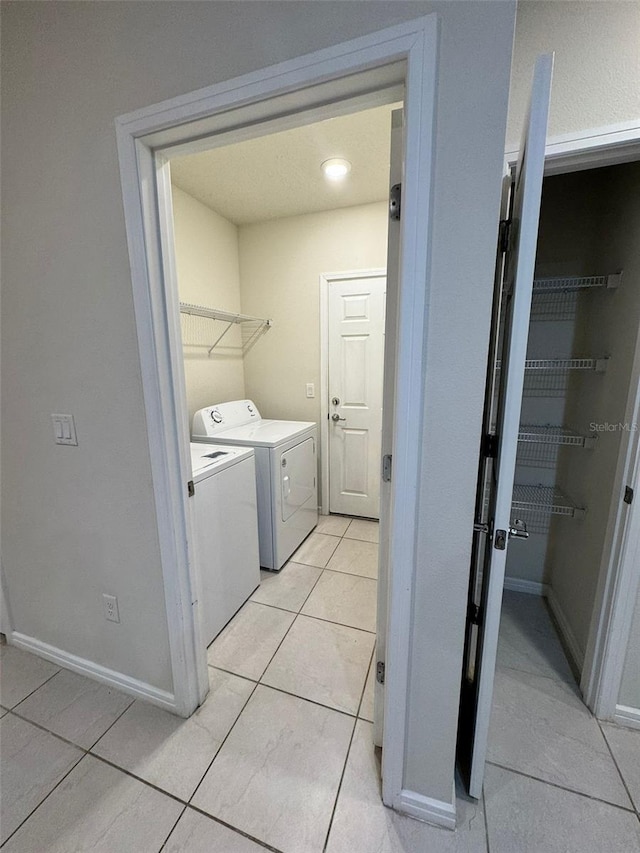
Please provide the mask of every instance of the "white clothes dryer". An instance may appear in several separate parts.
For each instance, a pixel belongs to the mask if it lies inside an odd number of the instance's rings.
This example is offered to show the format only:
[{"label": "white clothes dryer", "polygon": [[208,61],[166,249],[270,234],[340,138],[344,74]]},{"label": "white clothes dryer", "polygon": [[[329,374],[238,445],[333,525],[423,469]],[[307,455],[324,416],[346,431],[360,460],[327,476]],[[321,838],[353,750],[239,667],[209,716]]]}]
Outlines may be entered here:
[{"label": "white clothes dryer", "polygon": [[200,615],[203,638],[208,646],[260,584],[260,577],[255,466],[254,450],[249,447],[234,447],[191,442],[192,477],[195,489],[194,500],[195,522],[195,562],[200,588]]},{"label": "white clothes dryer", "polygon": [[200,410],[194,415],[192,429],[192,442],[214,442],[221,445],[249,446],[255,449],[260,563],[263,568],[278,571],[300,544],[316,526],[318,521],[317,476],[317,426],[314,422],[290,421],[263,419],[252,400],[241,400],[213,405]]}]

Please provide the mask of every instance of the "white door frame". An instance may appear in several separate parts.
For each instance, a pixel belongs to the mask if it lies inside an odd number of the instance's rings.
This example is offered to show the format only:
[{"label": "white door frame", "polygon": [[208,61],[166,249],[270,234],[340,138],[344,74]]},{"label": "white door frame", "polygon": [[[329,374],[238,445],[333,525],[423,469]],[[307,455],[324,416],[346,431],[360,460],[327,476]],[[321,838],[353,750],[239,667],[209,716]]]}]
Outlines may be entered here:
[{"label": "white door frame", "polygon": [[205,690],[206,656],[198,635],[196,580],[191,555],[192,529],[186,485],[191,475],[175,271],[169,260],[172,253],[168,156],[212,147],[224,134],[226,143],[287,125],[294,126],[361,105],[376,103],[371,93],[395,87],[387,102],[404,98],[406,120],[402,239],[394,451],[393,515],[391,533],[392,564],[386,670],[383,800],[388,806],[402,805],[412,596],[415,571],[416,512],[423,404],[423,354],[426,348],[431,228],[430,204],[433,157],[438,32],[437,15],[433,14],[127,114],[116,119],[118,147],[149,445],[165,593],[176,712],[186,716],[195,710]]},{"label": "white door frame", "polygon": [[331,283],[346,280],[387,277],[387,269],[363,269],[359,270],[330,273],[322,273],[319,278],[320,312],[320,438],[321,464],[321,489],[320,512],[324,515],[329,515],[329,428],[327,415],[329,411],[329,391],[328,387],[329,375],[328,365],[329,349],[329,291]]},{"label": "white door frame", "polygon": [[[631,709],[623,709],[617,704],[639,583],[637,564],[640,546],[640,499],[629,510],[623,501],[613,501],[611,508],[580,685],[586,705],[600,718],[618,719],[629,726]],[[640,160],[640,121],[631,121],[553,137],[547,142],[545,154],[545,176],[553,175]],[[634,483],[640,491],[640,449],[638,433],[625,433],[621,442],[613,494],[619,494],[624,485]],[[640,423],[640,335],[637,342],[626,413],[628,421]],[[514,163],[518,152],[507,152],[505,156],[507,169]],[[636,725],[640,728],[640,719],[636,719]]]}]

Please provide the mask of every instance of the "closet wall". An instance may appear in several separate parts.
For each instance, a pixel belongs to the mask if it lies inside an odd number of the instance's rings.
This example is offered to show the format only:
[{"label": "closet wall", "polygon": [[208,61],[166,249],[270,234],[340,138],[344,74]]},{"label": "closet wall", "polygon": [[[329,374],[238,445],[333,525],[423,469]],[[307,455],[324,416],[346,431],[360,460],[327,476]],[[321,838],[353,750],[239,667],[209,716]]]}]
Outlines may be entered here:
[{"label": "closet wall", "polygon": [[[527,359],[574,358],[607,358],[605,370],[527,371],[521,418],[521,435],[527,424],[563,426],[586,438],[586,446],[561,446],[551,452],[539,444],[520,443],[516,484],[557,486],[579,511],[572,517],[549,514],[545,532],[538,532],[536,513],[522,515],[534,531],[527,542],[514,541],[509,553],[507,575],[511,580],[542,583],[577,669],[582,669],[611,516],[621,499],[621,484],[615,482],[622,437],[634,424],[626,424],[633,361],[640,330],[640,163],[634,163],[545,178],[536,261],[536,279],[563,276],[606,276],[624,270],[618,288],[598,287],[544,294],[534,290]],[[630,644],[623,689],[626,698],[640,706],[640,652]]]},{"label": "closet wall", "polygon": [[[595,246],[598,227],[598,206],[594,187],[582,178],[582,172],[544,179],[535,269],[536,278],[569,275],[588,275],[593,269],[597,255]],[[550,582],[550,570],[546,560],[549,541],[548,520],[514,511],[514,516],[523,515],[531,532],[528,541],[512,540],[508,556],[506,577],[517,585],[524,580],[522,588],[534,590]],[[570,358],[574,348],[575,324],[572,319],[557,319],[561,314],[554,309],[558,297],[554,294],[544,297],[534,296],[527,354],[528,359],[555,357]],[[536,372],[526,374],[520,424],[559,425],[565,423],[565,399],[560,378]],[[528,486],[552,486],[557,482],[558,453],[534,443],[519,443],[516,484]],[[574,521],[561,519],[560,523],[572,525]],[[584,452],[577,448],[570,448],[573,453]]]},{"label": "closet wall", "polygon": [[[180,301],[237,313],[241,311],[240,270],[238,246],[238,227],[174,185],[172,189],[176,263]],[[208,350],[211,345],[212,321],[181,315],[183,338],[187,345],[183,348],[189,419],[190,424],[195,411],[216,401],[245,398],[244,369],[239,328],[232,328],[215,351],[215,355],[209,356]],[[216,322],[216,335],[225,328]]]},{"label": "closet wall", "polygon": [[594,451],[578,453],[567,447],[559,458],[559,478],[576,501],[588,509],[583,520],[566,523],[561,519],[552,527],[547,563],[553,595],[551,603],[558,612],[581,667],[587,642],[610,513],[623,495],[613,492],[617,464],[624,430],[633,426],[625,423],[634,356],[640,327],[640,163],[633,163],[575,174],[575,182],[581,177],[594,188],[594,203],[598,220],[594,243],[595,259],[591,274],[607,274],[624,269],[620,286],[614,290],[600,289],[580,295],[576,325],[575,355],[609,355],[606,374],[571,376],[566,401],[566,420],[577,430],[598,436]]}]

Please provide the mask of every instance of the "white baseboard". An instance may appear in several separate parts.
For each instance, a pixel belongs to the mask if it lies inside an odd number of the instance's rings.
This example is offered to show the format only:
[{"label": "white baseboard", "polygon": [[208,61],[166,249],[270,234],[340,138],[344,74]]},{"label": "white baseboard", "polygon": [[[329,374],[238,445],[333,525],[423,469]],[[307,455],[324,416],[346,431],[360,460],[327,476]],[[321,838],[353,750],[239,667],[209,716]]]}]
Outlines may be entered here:
[{"label": "white baseboard", "polygon": [[397,810],[412,817],[425,822],[449,829],[454,830],[456,825],[456,811],[455,804],[429,798],[412,791],[403,789],[398,796],[394,805]]},{"label": "white baseboard", "polygon": [[159,706],[176,714],[176,704],[174,695],[139,680],[96,663],[79,657],[24,634],[12,630],[8,640],[9,644],[44,658],[65,668],[86,676],[135,697]]},{"label": "white baseboard", "polygon": [[584,653],[581,649],[573,631],[567,618],[552,587],[548,587],[547,594],[547,600],[552,613],[556,621],[564,643],[565,649],[571,658],[574,668],[578,674],[582,672],[584,664]]},{"label": "white baseboard", "polygon": [[640,729],[640,708],[636,708],[617,704],[613,719],[618,724],[629,728]]},{"label": "white baseboard", "polygon": [[548,593],[549,588],[547,584],[519,578],[509,577],[505,577],[504,584],[504,588],[508,590],[546,597]]}]

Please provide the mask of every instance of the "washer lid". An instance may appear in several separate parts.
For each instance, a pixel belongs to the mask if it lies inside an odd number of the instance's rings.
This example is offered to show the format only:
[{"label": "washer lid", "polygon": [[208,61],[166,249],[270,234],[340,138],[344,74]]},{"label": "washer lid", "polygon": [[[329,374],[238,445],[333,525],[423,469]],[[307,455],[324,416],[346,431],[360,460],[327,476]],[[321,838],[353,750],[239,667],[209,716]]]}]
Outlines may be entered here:
[{"label": "washer lid", "polygon": [[256,447],[274,447],[315,429],[317,425],[313,422],[268,420],[263,419],[256,422],[226,429],[216,434],[216,441],[237,445],[250,445]]},{"label": "washer lid", "polygon": [[255,454],[252,447],[247,447],[198,443],[193,442],[190,444],[193,481],[197,482],[238,462],[251,457]]}]

